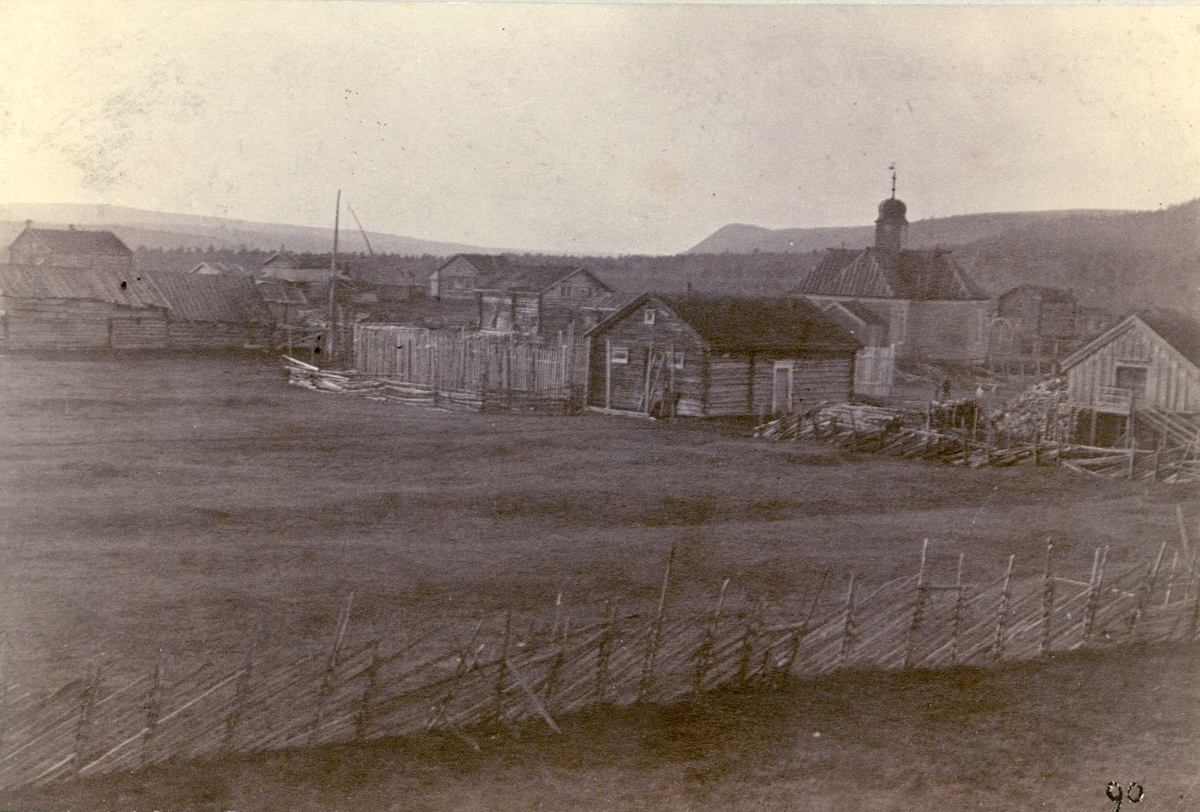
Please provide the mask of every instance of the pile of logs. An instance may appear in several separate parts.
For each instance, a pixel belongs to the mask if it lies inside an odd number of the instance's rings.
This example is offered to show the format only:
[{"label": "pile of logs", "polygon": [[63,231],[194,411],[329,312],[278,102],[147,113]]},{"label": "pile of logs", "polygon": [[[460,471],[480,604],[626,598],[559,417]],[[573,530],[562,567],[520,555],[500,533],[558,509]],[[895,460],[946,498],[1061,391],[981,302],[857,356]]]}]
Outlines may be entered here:
[{"label": "pile of logs", "polygon": [[1016,440],[1001,446],[981,440],[977,431],[932,428],[929,413],[913,410],[908,411],[856,404],[822,405],[796,415],[788,415],[760,424],[755,431],[755,437],[780,441],[791,441],[808,438],[835,444],[848,451],[884,454],[895,458],[933,460],[949,465],[973,468],[1013,466],[1023,464],[1061,466],[1077,473],[1108,478],[1168,483],[1200,482],[1200,463],[1194,446],[1148,451],[1105,448],[1079,444],[1045,441],[1035,432],[1031,441]]}]

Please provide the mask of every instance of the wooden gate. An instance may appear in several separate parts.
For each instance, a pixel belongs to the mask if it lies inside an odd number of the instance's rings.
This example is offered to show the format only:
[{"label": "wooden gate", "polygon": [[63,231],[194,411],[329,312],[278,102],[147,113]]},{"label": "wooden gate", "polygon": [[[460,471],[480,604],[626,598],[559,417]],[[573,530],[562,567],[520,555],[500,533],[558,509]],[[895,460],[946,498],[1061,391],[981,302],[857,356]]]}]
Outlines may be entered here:
[{"label": "wooden gate", "polygon": [[895,367],[895,346],[885,347],[862,347],[855,356],[855,367],[854,390],[855,394],[870,397],[882,398],[890,396],[893,383]]}]

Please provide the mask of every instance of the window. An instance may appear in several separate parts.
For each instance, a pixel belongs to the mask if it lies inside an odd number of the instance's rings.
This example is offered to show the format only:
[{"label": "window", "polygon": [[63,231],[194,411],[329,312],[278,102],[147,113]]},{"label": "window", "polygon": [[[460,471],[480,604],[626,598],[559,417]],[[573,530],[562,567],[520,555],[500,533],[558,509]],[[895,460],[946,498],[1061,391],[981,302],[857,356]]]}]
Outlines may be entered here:
[{"label": "window", "polygon": [[681,370],[684,368],[684,352],[676,352],[673,354],[672,365],[674,369]]},{"label": "window", "polygon": [[624,347],[612,347],[611,352],[611,363],[616,364],[628,364],[629,356],[628,348]]},{"label": "window", "polygon": [[644,310],[644,323],[647,325],[654,325],[656,318],[656,311],[651,308]]}]

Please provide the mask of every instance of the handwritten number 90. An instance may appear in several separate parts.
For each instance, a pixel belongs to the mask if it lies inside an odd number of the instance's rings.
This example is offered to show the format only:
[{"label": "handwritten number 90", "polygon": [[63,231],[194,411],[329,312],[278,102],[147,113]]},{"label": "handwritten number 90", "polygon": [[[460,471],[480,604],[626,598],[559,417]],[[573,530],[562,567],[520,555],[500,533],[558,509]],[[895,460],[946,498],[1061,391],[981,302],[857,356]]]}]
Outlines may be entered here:
[{"label": "handwritten number 90", "polygon": [[1113,812],[1118,812],[1121,808],[1123,801],[1127,800],[1131,803],[1139,803],[1144,794],[1144,789],[1138,782],[1131,782],[1127,789],[1123,789],[1117,782],[1109,782],[1106,788],[1106,794],[1109,800],[1113,801],[1114,806]]}]

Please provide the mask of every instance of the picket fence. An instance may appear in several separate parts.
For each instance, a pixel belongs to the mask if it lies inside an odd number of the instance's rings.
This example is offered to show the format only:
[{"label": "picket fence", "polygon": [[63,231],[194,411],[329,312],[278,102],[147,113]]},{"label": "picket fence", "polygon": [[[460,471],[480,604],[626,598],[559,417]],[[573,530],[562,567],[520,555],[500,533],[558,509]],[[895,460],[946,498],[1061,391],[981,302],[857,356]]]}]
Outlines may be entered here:
[{"label": "picket fence", "polygon": [[1196,641],[1200,627],[1200,575],[1181,520],[1181,546],[1164,568],[1165,542],[1154,559],[1118,570],[1105,548],[1095,550],[1091,572],[1072,579],[1055,574],[1052,545],[1047,546],[1040,577],[1014,579],[1014,556],[993,581],[967,583],[960,554],[953,582],[935,583],[925,542],[915,574],[871,585],[852,572],[821,575],[790,605],[769,609],[759,602],[733,597],[726,579],[707,609],[669,604],[674,550],[669,554],[657,603],[637,611],[608,602],[601,614],[571,617],[559,598],[544,614],[506,614],[454,628],[441,623],[410,632],[390,651],[382,640],[352,641],[353,594],[345,600],[328,649],[266,664],[254,642],[237,663],[205,663],[171,675],[161,660],[149,674],[113,676],[97,670],[50,693],[22,688],[5,667],[0,687],[0,787],[38,784],[142,767],[173,759],[193,759],[432,732],[476,748],[478,732],[529,722],[560,732],[559,719],[587,706],[668,703],[717,688],[770,690],[792,675],[818,676],[842,669],[914,669],[991,665],[1091,647],[1171,640]]}]

